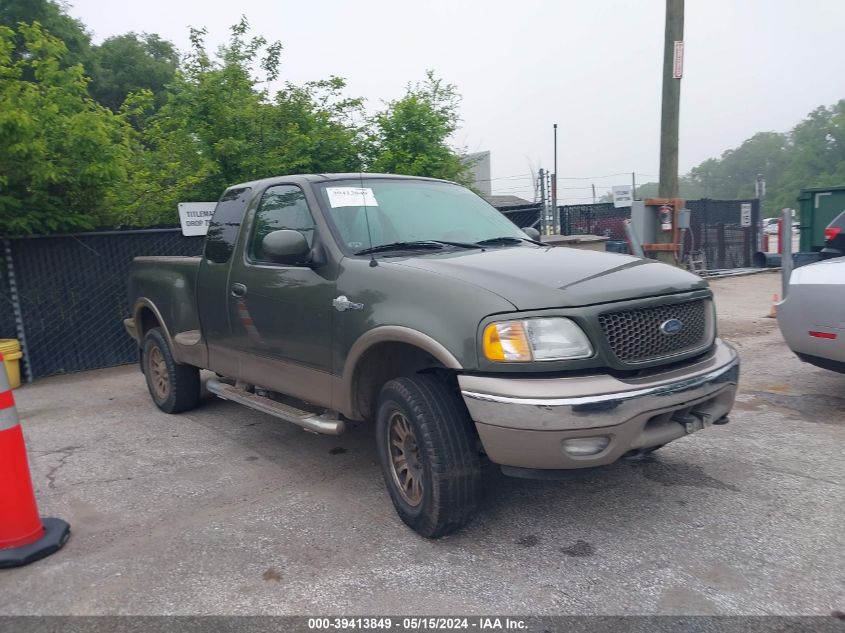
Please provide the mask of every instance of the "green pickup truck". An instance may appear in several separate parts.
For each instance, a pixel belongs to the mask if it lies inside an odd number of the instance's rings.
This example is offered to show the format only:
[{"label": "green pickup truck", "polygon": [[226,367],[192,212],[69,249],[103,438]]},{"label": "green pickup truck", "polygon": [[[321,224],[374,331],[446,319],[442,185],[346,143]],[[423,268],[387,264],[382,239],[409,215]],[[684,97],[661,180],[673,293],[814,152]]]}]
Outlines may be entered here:
[{"label": "green pickup truck", "polygon": [[434,538],[457,530],[473,516],[481,496],[481,461],[485,456],[510,476],[548,478],[645,454],[711,424],[725,424],[734,402],[739,370],[737,351],[717,337],[712,293],[703,279],[669,265],[625,255],[547,247],[532,229],[522,231],[470,190],[453,183],[425,178],[370,174],[324,174],[273,178],[232,186],[224,192],[211,219],[202,257],[137,257],[128,280],[131,314],[124,327],[138,343],[143,371],[154,403],[171,414],[199,405],[202,368],[216,373],[204,383],[210,393],[322,434],[341,434],[348,421],[374,421],[378,457],[389,494],[401,519],[421,535]]}]

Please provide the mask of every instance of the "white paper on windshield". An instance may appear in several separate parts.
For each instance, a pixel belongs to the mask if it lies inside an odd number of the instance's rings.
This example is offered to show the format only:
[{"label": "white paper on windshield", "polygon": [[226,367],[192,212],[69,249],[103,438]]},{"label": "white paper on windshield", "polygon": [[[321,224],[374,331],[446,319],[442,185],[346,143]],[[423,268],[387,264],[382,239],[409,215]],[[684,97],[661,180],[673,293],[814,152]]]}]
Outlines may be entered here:
[{"label": "white paper on windshield", "polygon": [[332,208],[357,206],[377,207],[378,203],[371,188],[363,187],[327,187],[326,189],[330,204]]}]

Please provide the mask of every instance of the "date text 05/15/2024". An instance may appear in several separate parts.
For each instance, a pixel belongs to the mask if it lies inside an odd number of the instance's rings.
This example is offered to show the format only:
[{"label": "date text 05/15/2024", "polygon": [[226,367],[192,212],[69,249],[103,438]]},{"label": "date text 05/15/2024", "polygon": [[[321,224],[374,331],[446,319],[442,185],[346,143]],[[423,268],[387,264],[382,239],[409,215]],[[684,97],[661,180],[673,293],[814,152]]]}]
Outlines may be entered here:
[{"label": "date text 05/15/2024", "polygon": [[524,620],[516,618],[502,617],[395,617],[320,617],[308,619],[308,630],[370,630],[393,631],[434,631],[457,630],[481,630],[488,631],[523,630],[527,627]]}]

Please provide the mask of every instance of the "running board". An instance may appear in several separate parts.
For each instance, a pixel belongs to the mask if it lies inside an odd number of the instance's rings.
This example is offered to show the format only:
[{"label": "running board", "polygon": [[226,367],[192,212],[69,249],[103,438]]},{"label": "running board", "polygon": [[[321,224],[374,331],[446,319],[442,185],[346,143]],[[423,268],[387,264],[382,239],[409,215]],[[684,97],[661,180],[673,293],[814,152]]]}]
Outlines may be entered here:
[{"label": "running board", "polygon": [[231,385],[221,382],[215,378],[206,381],[206,387],[208,391],[225,400],[231,401],[262,412],[302,427],[308,431],[328,435],[339,435],[345,431],[345,422],[338,418],[332,418],[325,414],[319,415],[261,396],[250,393]]}]

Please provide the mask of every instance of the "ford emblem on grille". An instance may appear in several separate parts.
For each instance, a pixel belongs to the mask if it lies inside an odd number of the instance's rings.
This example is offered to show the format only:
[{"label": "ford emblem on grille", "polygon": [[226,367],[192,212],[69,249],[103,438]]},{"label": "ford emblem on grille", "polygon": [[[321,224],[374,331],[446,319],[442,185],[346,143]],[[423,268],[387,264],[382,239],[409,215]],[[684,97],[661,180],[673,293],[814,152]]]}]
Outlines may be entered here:
[{"label": "ford emblem on grille", "polygon": [[673,318],[665,321],[660,325],[660,329],[662,333],[668,336],[672,336],[678,334],[682,331],[684,327],[684,323],[678,319]]}]

